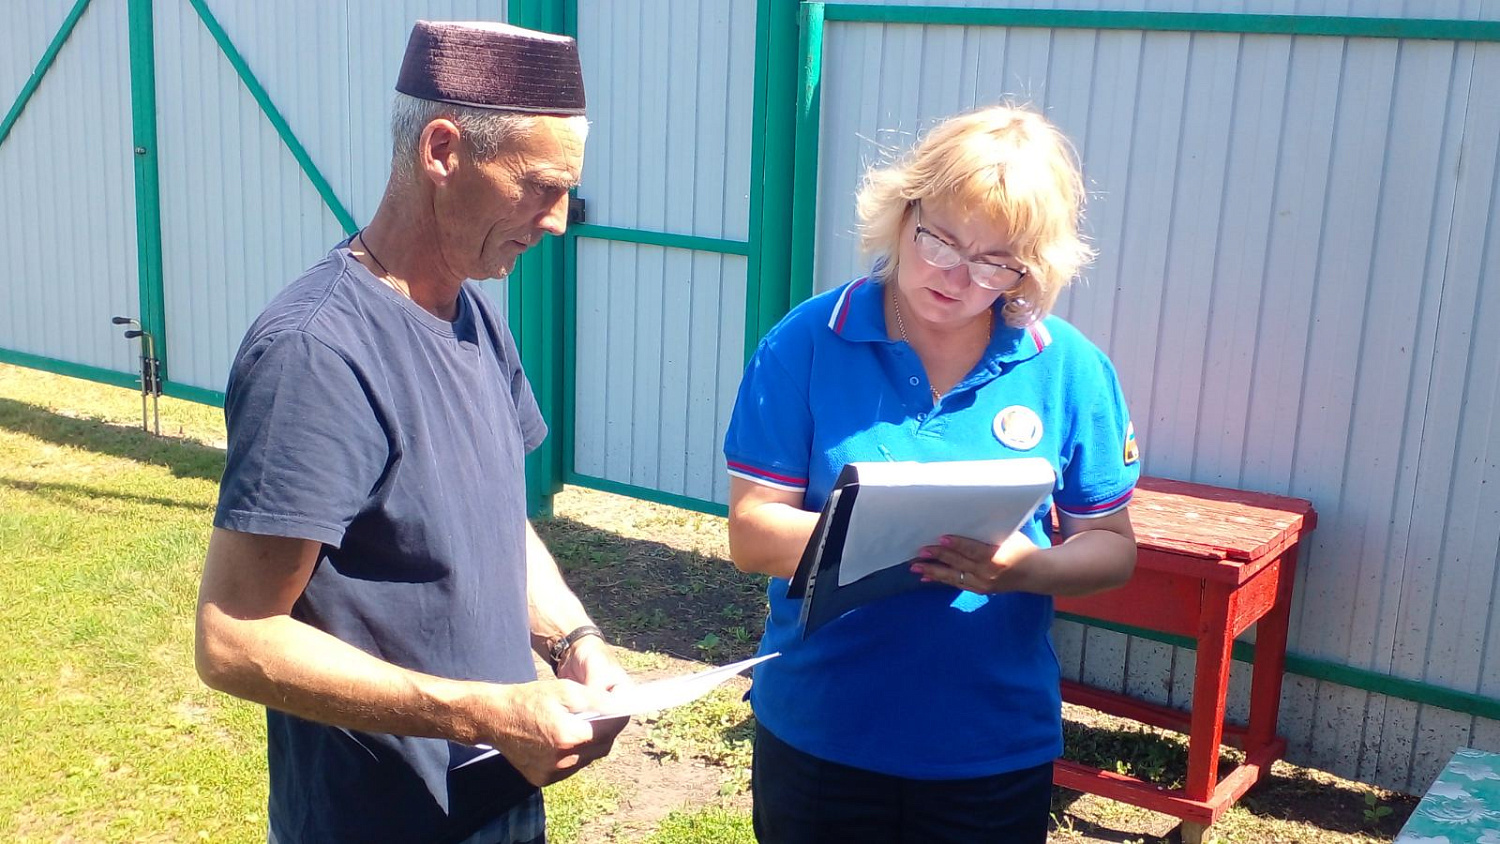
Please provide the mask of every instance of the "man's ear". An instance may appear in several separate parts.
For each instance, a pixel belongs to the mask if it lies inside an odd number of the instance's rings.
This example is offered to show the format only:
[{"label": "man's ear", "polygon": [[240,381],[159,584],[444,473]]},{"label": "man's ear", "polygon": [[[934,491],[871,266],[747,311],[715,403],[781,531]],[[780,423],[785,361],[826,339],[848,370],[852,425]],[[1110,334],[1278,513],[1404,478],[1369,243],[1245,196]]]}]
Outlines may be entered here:
[{"label": "man's ear", "polygon": [[460,149],[461,131],[450,119],[440,118],[430,122],[424,127],[418,147],[419,170],[436,183],[447,181],[457,169]]}]

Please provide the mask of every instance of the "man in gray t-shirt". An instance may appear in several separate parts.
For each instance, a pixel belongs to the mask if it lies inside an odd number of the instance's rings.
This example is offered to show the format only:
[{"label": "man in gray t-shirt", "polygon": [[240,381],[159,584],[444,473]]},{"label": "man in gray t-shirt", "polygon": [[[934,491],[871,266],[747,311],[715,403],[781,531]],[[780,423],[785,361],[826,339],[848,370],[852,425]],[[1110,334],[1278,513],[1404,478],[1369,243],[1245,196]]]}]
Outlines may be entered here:
[{"label": "man in gray t-shirt", "polygon": [[[227,461],[201,588],[197,634],[198,671],[208,685],[267,705],[271,838],[283,844],[306,841],[541,841],[545,825],[538,786],[564,777],[608,752],[624,721],[587,722],[576,714],[601,708],[600,695],[627,679],[528,523],[525,512],[523,459],[547,434],[503,316],[468,279],[504,276],[525,248],[565,228],[568,190],[579,180],[586,130],[576,49],[572,40],[498,25],[417,24],[393,107],[394,169],[385,195],[371,223],[278,294],[248,331],[234,362],[226,394]],[[537,681],[531,648],[551,660],[557,679]]]}]

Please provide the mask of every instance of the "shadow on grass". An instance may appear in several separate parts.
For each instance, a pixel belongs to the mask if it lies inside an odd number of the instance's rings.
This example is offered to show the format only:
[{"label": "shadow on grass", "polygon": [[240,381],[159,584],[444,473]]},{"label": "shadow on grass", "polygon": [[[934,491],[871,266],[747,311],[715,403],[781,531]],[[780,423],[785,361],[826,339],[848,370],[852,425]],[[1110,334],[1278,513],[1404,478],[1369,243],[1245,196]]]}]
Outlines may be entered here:
[{"label": "shadow on grass", "polygon": [[536,522],[536,529],[556,558],[568,582],[595,620],[620,644],[634,649],[664,652],[679,657],[724,663],[752,656],[758,644],[766,611],[765,579],[739,573],[728,560],[675,548],[656,541],[632,539],[564,517]]},{"label": "shadow on grass", "polygon": [[[1383,800],[1368,802],[1373,792],[1359,784],[1321,780],[1299,770],[1281,775],[1274,771],[1240,800],[1239,805],[1257,816],[1301,822],[1332,832],[1373,834],[1387,838],[1394,837],[1415,809],[1418,797],[1391,793]],[[1391,808],[1391,813],[1372,822],[1365,812],[1381,805]]]},{"label": "shadow on grass", "polygon": [[[1343,835],[1369,834],[1394,836],[1414,809],[1418,798],[1392,793],[1372,804],[1368,801],[1376,794],[1365,786],[1314,775],[1285,765],[1276,767],[1235,804],[1252,815],[1269,820],[1298,822]],[[1179,789],[1185,785],[1187,766],[1186,736],[1138,728],[1117,729],[1064,720],[1064,758],[1098,768],[1132,776],[1166,788]],[[1086,819],[1072,817],[1068,828],[1099,840],[1159,842],[1177,841],[1177,835],[1161,838],[1119,831]],[[1056,788],[1054,795],[1054,813],[1059,819],[1079,796],[1077,792]],[[1224,748],[1220,754],[1219,774],[1220,780],[1237,767],[1244,754]],[[1381,804],[1391,809],[1391,813],[1375,819],[1366,814]]]},{"label": "shadow on grass", "polygon": [[1154,844],[1175,839],[1143,835],[1139,832],[1114,829],[1097,822],[1067,814],[1072,807],[1083,795],[1079,792],[1054,786],[1052,798],[1050,831],[1085,836],[1091,841],[1115,842],[1119,844]]},{"label": "shadow on grass", "polygon": [[36,495],[64,505],[73,505],[82,500],[107,498],[134,503],[201,511],[212,511],[212,505],[199,501],[190,501],[127,493],[78,484],[54,482],[36,482],[0,477],[0,486]]},{"label": "shadow on grass", "polygon": [[[1187,746],[1185,737],[1175,733],[1165,733],[1139,727],[1115,728],[1077,722],[1066,718],[1063,723],[1064,747],[1063,758],[1097,768],[1142,779],[1167,788],[1180,789],[1185,786],[1187,769]],[[1232,770],[1238,763],[1236,756],[1220,752],[1220,777]]]},{"label": "shadow on grass", "polygon": [[206,446],[191,440],[154,436],[136,427],[113,424],[102,420],[70,417],[39,406],[6,398],[0,398],[0,428],[60,445],[164,467],[177,477],[218,481],[223,473],[224,453],[222,449]]},{"label": "shadow on grass", "polygon": [[[593,616],[621,644],[637,649],[659,651],[686,658],[725,662],[753,655],[765,616],[764,580],[740,574],[728,561],[679,550],[659,542],[628,539],[611,532],[567,519],[539,520],[537,526],[576,591]],[[177,477],[219,481],[224,467],[224,451],[185,439],[156,437],[134,427],[66,415],[15,399],[0,398],[0,428],[57,445],[164,467]],[[63,501],[75,496],[107,496],[166,506],[196,508],[196,504],[164,498],[95,490],[84,485],[0,478],[0,484]]]},{"label": "shadow on grass", "polygon": [[[729,770],[743,770],[747,776],[756,728],[753,714],[735,718],[729,707],[741,707],[736,698],[733,702],[701,704],[692,709],[669,710],[654,716],[646,715],[647,734],[642,746],[644,754],[659,761],[675,761],[692,758],[708,766]],[[748,777],[743,784],[748,788]]]}]

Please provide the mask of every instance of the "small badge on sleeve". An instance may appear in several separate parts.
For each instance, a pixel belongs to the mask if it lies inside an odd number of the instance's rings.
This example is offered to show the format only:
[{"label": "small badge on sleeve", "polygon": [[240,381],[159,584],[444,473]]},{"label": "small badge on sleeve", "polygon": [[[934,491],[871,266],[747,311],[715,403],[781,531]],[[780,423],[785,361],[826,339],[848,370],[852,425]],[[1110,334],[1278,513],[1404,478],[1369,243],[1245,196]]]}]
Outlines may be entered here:
[{"label": "small badge on sleeve", "polygon": [[1041,440],[1043,433],[1042,421],[1036,412],[1026,406],[1014,405],[1001,410],[995,418],[993,425],[994,434],[1002,444],[1019,451],[1026,451],[1035,447]]},{"label": "small badge on sleeve", "polygon": [[1124,445],[1124,464],[1128,466],[1133,464],[1139,461],[1140,455],[1132,422],[1127,424],[1127,428]]}]

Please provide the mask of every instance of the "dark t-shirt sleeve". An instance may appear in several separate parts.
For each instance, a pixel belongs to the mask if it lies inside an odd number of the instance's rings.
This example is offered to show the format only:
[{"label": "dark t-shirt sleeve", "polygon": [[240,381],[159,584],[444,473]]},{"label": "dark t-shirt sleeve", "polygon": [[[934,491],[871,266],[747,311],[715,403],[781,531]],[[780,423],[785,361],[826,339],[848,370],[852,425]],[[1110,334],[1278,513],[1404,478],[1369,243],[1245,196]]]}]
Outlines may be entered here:
[{"label": "dark t-shirt sleeve", "polygon": [[226,463],[214,524],[220,528],[254,534],[307,539],[338,547],[349,524],[366,506],[388,463],[391,447],[364,382],[343,357],[309,334],[287,329],[258,339],[241,351],[232,370],[224,404],[228,433]]},{"label": "dark t-shirt sleeve", "polygon": [[503,371],[507,371],[510,381],[510,388],[522,437],[524,451],[529,454],[544,441],[548,433],[548,427],[536,401],[528,378],[520,362],[520,356],[510,331],[503,329],[497,332],[505,359],[502,363]]}]

